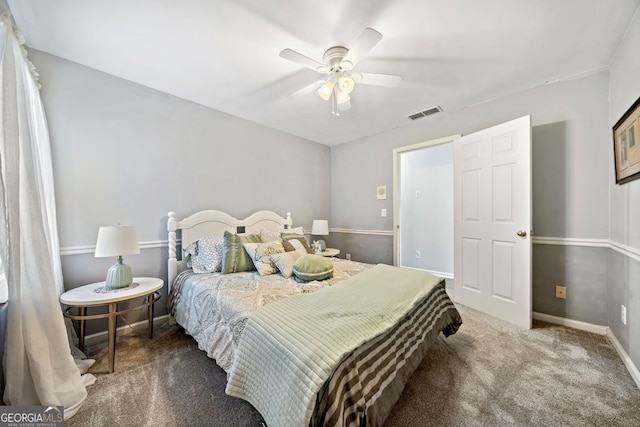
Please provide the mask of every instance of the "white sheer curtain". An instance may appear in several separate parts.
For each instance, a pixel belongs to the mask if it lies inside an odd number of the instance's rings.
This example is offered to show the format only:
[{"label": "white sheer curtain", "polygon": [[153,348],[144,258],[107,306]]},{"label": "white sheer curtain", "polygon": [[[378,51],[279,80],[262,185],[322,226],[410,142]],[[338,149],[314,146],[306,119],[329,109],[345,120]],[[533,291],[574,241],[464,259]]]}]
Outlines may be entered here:
[{"label": "white sheer curtain", "polygon": [[93,377],[83,379],[72,355],[58,297],[63,288],[56,220],[50,145],[46,120],[34,76],[35,72],[6,14],[0,16],[0,110],[2,121],[0,132],[0,257],[7,280],[9,300],[4,401],[10,405],[64,405],[66,420],[79,409],[86,397],[85,380],[91,381]]}]

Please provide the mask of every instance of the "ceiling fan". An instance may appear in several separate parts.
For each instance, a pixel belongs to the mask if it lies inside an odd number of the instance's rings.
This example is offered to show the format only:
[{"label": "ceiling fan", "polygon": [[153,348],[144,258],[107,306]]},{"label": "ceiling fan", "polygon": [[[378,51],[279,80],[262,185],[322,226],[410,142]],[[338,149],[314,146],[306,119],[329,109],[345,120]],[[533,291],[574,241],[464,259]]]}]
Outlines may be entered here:
[{"label": "ceiling fan", "polygon": [[361,33],[351,47],[335,46],[331,47],[325,51],[322,63],[299,53],[291,49],[285,49],[280,52],[280,57],[287,59],[305,67],[326,75],[326,77],[310,84],[287,96],[291,98],[302,96],[316,90],[320,97],[325,100],[331,100],[332,114],[339,116],[341,112],[350,108],[350,95],[356,83],[379,86],[394,87],[400,82],[401,76],[396,75],[350,72],[358,63],[382,38],[382,34],[374,29],[366,27]]}]

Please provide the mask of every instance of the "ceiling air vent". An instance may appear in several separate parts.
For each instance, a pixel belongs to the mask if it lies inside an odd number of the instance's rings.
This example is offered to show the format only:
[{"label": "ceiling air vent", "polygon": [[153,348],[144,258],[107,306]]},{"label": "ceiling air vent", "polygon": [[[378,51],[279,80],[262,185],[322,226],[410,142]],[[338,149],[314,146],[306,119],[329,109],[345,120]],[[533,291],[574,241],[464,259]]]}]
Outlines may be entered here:
[{"label": "ceiling air vent", "polygon": [[441,107],[439,106],[435,106],[419,112],[410,115],[407,117],[411,120],[416,120],[421,118],[424,117],[438,113],[443,111]]}]

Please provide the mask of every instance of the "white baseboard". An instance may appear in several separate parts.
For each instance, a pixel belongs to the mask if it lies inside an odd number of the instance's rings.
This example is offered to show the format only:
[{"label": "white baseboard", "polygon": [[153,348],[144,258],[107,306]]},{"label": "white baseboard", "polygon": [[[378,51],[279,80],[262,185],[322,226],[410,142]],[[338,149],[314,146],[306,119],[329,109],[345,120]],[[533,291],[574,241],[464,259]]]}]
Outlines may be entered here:
[{"label": "white baseboard", "polygon": [[575,320],[565,318],[546,314],[542,313],[534,312],[532,314],[532,318],[538,320],[550,323],[569,327],[593,333],[600,335],[607,335],[607,331],[610,330],[608,326],[597,325]]},{"label": "white baseboard", "polygon": [[533,319],[544,321],[549,323],[561,325],[597,334],[606,336],[612,344],[639,389],[640,389],[640,372],[631,359],[610,328],[606,326],[590,324],[585,322],[578,321],[541,313],[533,312]]},{"label": "white baseboard", "polygon": [[637,386],[640,390],[640,372],[616,337],[611,329],[608,329],[606,337],[607,336],[619,355]]},{"label": "white baseboard", "polygon": [[[148,323],[146,319],[132,324],[119,327],[116,330],[116,337],[126,335],[132,334],[136,332],[146,331]],[[108,331],[103,331],[97,333],[85,336],[85,347],[102,341],[106,342],[108,338]],[[167,314],[158,317],[154,317],[154,327],[162,323],[165,323],[169,321],[169,315]]]}]

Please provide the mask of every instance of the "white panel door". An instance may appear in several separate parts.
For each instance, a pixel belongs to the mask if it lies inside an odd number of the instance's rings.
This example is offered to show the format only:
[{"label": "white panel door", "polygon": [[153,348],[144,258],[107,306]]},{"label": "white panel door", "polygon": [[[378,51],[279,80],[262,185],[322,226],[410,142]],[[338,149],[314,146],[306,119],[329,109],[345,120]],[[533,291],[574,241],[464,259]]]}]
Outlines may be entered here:
[{"label": "white panel door", "polygon": [[531,137],[530,116],[526,116],[458,139],[454,143],[454,300],[459,303],[526,328],[531,328]]}]

